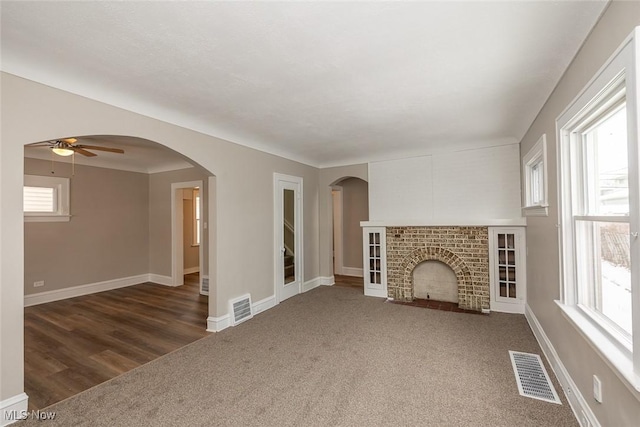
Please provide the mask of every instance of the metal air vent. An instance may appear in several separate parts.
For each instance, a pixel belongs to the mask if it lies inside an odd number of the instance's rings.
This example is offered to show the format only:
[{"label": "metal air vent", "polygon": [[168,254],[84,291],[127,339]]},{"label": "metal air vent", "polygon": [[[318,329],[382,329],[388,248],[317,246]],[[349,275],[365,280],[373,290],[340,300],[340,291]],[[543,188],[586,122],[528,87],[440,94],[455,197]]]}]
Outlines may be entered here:
[{"label": "metal air vent", "polygon": [[539,355],[512,351],[509,352],[514,372],[520,395],[549,402],[553,403],[562,404],[550,379]]},{"label": "metal air vent", "polygon": [[230,309],[231,321],[231,325],[234,326],[253,317],[250,294],[247,294],[235,299],[229,301]]}]

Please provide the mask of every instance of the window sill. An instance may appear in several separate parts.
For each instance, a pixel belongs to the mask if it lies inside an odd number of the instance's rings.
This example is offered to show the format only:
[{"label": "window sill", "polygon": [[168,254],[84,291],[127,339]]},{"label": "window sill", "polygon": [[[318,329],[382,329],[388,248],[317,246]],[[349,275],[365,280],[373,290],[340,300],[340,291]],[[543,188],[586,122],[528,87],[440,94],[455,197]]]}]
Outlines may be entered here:
[{"label": "window sill", "polygon": [[530,216],[548,216],[548,206],[546,205],[539,205],[535,206],[531,206],[523,207],[522,210],[523,216],[527,217]]},{"label": "window sill", "polygon": [[613,342],[611,337],[598,327],[577,307],[565,304],[561,301],[555,300],[565,318],[567,318],[572,325],[586,340],[590,345],[611,368],[638,400],[640,401],[640,376],[634,372],[633,361],[633,355],[627,350]]},{"label": "window sill", "polygon": [[24,222],[69,222],[72,215],[24,215]]}]

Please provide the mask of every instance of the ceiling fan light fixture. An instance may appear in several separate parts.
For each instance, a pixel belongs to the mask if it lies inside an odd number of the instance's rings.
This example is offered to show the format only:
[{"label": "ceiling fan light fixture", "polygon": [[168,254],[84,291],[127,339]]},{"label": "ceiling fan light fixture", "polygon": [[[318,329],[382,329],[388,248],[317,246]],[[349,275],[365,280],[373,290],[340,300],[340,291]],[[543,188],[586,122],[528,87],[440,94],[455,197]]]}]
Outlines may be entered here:
[{"label": "ceiling fan light fixture", "polygon": [[62,156],[69,156],[73,154],[74,152],[73,150],[65,148],[55,147],[51,150],[56,154]]}]

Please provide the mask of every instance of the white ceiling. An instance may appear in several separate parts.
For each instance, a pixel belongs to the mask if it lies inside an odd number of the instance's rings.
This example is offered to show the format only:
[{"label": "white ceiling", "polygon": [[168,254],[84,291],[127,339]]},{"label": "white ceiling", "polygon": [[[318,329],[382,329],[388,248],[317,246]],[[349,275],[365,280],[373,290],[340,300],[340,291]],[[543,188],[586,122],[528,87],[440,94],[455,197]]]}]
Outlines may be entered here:
[{"label": "white ceiling", "polygon": [[238,143],[317,166],[328,166],[424,154],[436,151],[519,142],[606,6],[606,1],[332,2],[1,2],[2,70],[14,74]]}]

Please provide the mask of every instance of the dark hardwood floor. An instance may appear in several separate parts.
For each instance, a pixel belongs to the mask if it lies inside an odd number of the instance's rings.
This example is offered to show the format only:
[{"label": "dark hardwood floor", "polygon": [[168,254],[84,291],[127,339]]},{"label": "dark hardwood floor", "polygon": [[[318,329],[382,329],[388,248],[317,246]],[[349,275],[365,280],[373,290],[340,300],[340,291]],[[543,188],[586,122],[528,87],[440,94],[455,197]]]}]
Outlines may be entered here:
[{"label": "dark hardwood floor", "polygon": [[335,283],[336,286],[340,286],[355,287],[364,288],[364,282],[362,277],[347,276],[341,275],[334,275]]},{"label": "dark hardwood floor", "polygon": [[41,409],[101,383],[206,336],[206,319],[208,315],[208,297],[199,294],[197,273],[185,276],[185,285],[175,288],[149,283],[25,308],[25,391],[29,397],[29,410]]}]

